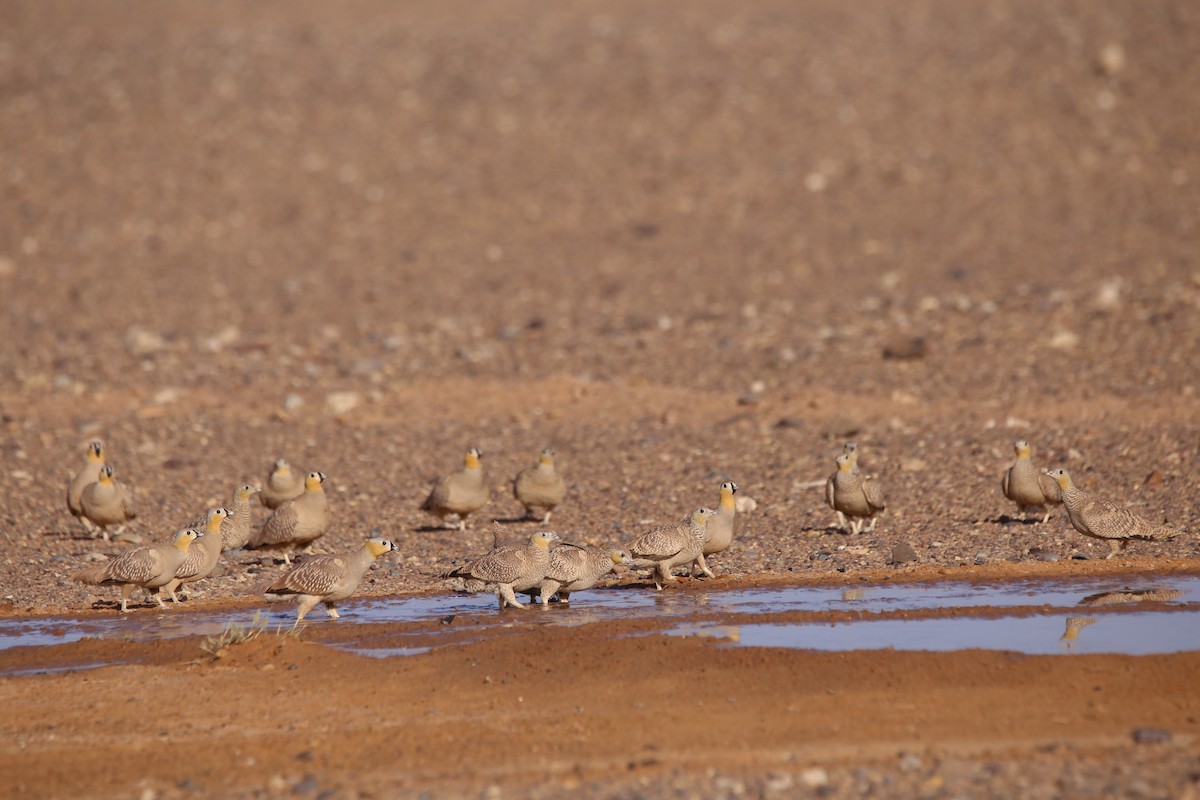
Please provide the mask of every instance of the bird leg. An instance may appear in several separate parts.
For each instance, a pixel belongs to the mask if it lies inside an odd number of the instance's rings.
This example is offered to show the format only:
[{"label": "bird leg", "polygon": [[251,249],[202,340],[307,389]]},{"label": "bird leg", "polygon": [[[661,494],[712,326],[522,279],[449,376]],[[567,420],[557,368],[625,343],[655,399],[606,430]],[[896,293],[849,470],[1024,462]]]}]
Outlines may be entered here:
[{"label": "bird leg", "polygon": [[541,606],[543,609],[547,608],[553,595],[560,589],[561,585],[558,581],[546,578],[543,582],[540,590],[541,602]]},{"label": "bird leg", "polygon": [[520,603],[516,598],[514,590],[511,584],[499,584],[497,590],[498,596],[500,599],[500,608],[503,609],[506,604],[523,610],[527,610],[525,604]]},{"label": "bird leg", "polygon": [[856,518],[851,520],[850,524],[851,528],[850,532],[856,535],[861,533],[863,523],[861,519]]},{"label": "bird leg", "polygon": [[320,602],[320,598],[312,595],[303,595],[299,603],[296,624],[298,625],[305,615],[310,611]]},{"label": "bird leg", "polygon": [[1110,559],[1124,551],[1127,544],[1126,540],[1114,539],[1109,540],[1110,552],[1106,559]]},{"label": "bird leg", "polygon": [[715,575],[707,565],[706,560],[703,554],[701,554],[695,559],[695,564],[699,565],[702,574],[710,578],[715,578]]},{"label": "bird leg", "polygon": [[552,512],[551,510],[547,510],[541,522],[542,525],[547,525],[549,524]]},{"label": "bird leg", "polygon": [[121,587],[120,612],[123,613],[128,613],[127,603],[135,587],[133,584],[123,584]]},{"label": "bird leg", "polygon": [[655,566],[655,570],[662,580],[655,579],[656,589],[660,591],[663,589],[663,584],[675,581],[675,577],[671,573],[670,569],[665,566],[665,562],[658,562]]},{"label": "bird leg", "polygon": [[329,618],[334,619],[339,619],[339,615],[334,604],[332,603],[326,603],[326,607]]},{"label": "bird leg", "polygon": [[560,588],[558,592],[559,603],[564,604],[569,604],[569,591],[565,591]]},{"label": "bird leg", "polygon": [[877,516],[871,518],[869,525],[865,530],[868,532],[874,532],[877,521]]},{"label": "bird leg", "polygon": [[847,526],[846,518],[843,512],[839,511],[836,511],[837,521],[837,526],[839,530],[845,531]]},{"label": "bird leg", "polygon": [[167,610],[167,606],[165,604],[159,591],[157,590],[151,590],[152,596],[156,600],[159,607],[163,610]]}]

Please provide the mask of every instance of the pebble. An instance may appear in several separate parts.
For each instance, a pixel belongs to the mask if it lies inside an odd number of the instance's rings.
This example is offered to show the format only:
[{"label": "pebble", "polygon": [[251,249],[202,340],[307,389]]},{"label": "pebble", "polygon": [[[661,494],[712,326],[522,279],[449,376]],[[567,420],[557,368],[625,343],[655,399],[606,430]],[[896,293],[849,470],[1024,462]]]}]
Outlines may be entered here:
[{"label": "pebble", "polygon": [[340,416],[349,412],[358,407],[362,401],[362,397],[358,392],[352,391],[331,392],[326,398],[326,404],[330,411],[336,416]]},{"label": "pebble", "polygon": [[127,329],[124,339],[125,346],[131,354],[138,356],[150,355],[161,351],[167,347],[166,340],[159,334],[135,325]]},{"label": "pebble", "polygon": [[827,772],[824,768],[818,767],[812,767],[801,772],[799,777],[802,784],[809,789],[816,789],[827,786],[829,782],[829,777]]},{"label": "pebble", "polygon": [[1051,338],[1049,343],[1052,348],[1063,350],[1073,349],[1079,345],[1080,341],[1080,337],[1076,334],[1070,331],[1057,331]]},{"label": "pebble", "polygon": [[920,336],[896,336],[886,341],[881,352],[884,359],[901,360],[911,360],[923,358],[928,354],[928,346],[924,338]]},{"label": "pebble", "polygon": [[901,543],[894,546],[891,551],[888,564],[901,564],[917,560],[918,556],[915,550],[907,543]]},{"label": "pebble", "polygon": [[758,507],[758,503],[754,498],[747,496],[738,496],[735,501],[735,508],[738,513],[746,513],[755,511]]},{"label": "pebble", "polygon": [[1131,734],[1134,742],[1138,744],[1164,744],[1173,741],[1173,735],[1169,730],[1152,727],[1141,727],[1133,730]]}]

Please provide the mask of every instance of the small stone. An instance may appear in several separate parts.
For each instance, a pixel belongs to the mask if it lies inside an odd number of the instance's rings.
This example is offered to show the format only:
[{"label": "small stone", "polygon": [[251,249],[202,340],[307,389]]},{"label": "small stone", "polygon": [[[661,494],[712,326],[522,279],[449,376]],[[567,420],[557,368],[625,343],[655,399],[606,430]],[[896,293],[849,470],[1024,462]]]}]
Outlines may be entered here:
[{"label": "small stone", "polygon": [[152,399],[152,403],[156,405],[165,405],[177,401],[182,394],[181,390],[175,387],[164,387],[156,392]]},{"label": "small stone", "polygon": [[1051,338],[1049,344],[1053,349],[1067,350],[1076,348],[1080,342],[1080,337],[1072,331],[1057,331]]},{"label": "small stone", "polygon": [[919,771],[923,766],[923,761],[919,756],[911,752],[902,752],[900,756],[898,765],[901,772],[912,772]]},{"label": "small stone", "polygon": [[304,399],[299,394],[293,393],[288,394],[284,400],[283,405],[284,410],[288,412],[292,412],[302,407],[305,403]]},{"label": "small stone", "polygon": [[754,498],[747,496],[738,496],[735,500],[735,508],[738,513],[747,513],[755,511],[758,507],[758,503]]},{"label": "small stone", "polygon": [[977,552],[974,557],[974,563],[977,565],[981,565],[987,563],[989,557],[987,552]]},{"label": "small stone", "polygon": [[890,554],[888,563],[894,565],[901,564],[917,560],[918,556],[915,550],[907,543],[900,543],[893,547]]},{"label": "small stone", "polygon": [[824,768],[818,767],[812,767],[800,773],[800,782],[806,787],[810,789],[817,789],[828,785],[829,779],[828,773]]},{"label": "small stone", "polygon": [[143,544],[144,538],[142,535],[128,531],[123,531],[112,537],[114,542],[120,542],[134,544]]},{"label": "small stone", "polygon": [[326,404],[330,411],[336,416],[340,416],[350,412],[361,404],[362,400],[361,396],[358,392],[352,391],[331,392],[326,398]]},{"label": "small stone", "polygon": [[920,336],[894,336],[884,344],[882,352],[883,358],[897,360],[912,360],[922,358],[928,354],[928,347],[924,338]]},{"label": "small stone", "polygon": [[927,470],[927,464],[924,460],[917,458],[905,458],[901,460],[901,469],[908,472],[919,472]]},{"label": "small stone", "polygon": [[1118,42],[1108,42],[1100,52],[1098,63],[1099,70],[1107,76],[1112,77],[1123,71],[1127,62],[1126,54],[1122,45]]},{"label": "small stone", "polygon": [[1162,474],[1157,470],[1153,470],[1143,481],[1143,485],[1161,485],[1163,482]]},{"label": "small stone", "polygon": [[844,439],[856,436],[862,431],[863,426],[859,421],[839,414],[828,425],[825,432],[830,438],[839,439]]},{"label": "small stone", "polygon": [[150,355],[164,350],[167,346],[166,340],[159,334],[135,325],[127,329],[124,339],[125,346],[132,355],[139,356]]},{"label": "small stone", "polygon": [[1134,742],[1138,744],[1165,744],[1173,741],[1173,734],[1169,731],[1165,729],[1150,727],[1141,727],[1133,730],[1131,735]]}]

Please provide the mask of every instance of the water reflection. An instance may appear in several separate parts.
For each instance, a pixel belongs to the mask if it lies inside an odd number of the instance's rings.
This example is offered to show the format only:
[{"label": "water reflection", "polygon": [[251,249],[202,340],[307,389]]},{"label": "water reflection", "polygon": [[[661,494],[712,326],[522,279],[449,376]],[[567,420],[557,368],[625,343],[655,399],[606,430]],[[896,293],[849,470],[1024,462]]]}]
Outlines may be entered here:
[{"label": "water reflection", "polygon": [[1155,588],[1151,589],[1112,591],[1096,593],[1085,597],[1080,601],[1080,605],[1092,605],[1097,606],[1141,603],[1150,602],[1169,602],[1177,599],[1185,593],[1181,590],[1170,588]]}]

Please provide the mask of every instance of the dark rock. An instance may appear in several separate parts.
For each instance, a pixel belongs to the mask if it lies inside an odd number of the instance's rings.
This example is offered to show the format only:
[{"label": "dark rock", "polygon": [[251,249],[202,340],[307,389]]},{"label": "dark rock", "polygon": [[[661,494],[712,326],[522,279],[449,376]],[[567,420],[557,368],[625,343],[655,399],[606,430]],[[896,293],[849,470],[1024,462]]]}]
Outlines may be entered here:
[{"label": "dark rock", "polygon": [[882,354],[884,359],[907,360],[922,358],[928,354],[928,347],[923,337],[917,336],[895,336],[884,344]]},{"label": "dark rock", "polygon": [[1151,727],[1141,727],[1133,730],[1131,734],[1133,741],[1138,744],[1165,744],[1171,742],[1173,738],[1173,734],[1169,731],[1164,729]]},{"label": "dark rock", "polygon": [[901,564],[917,560],[919,556],[914,549],[907,543],[901,543],[896,545],[892,548],[888,563],[894,565]]}]

